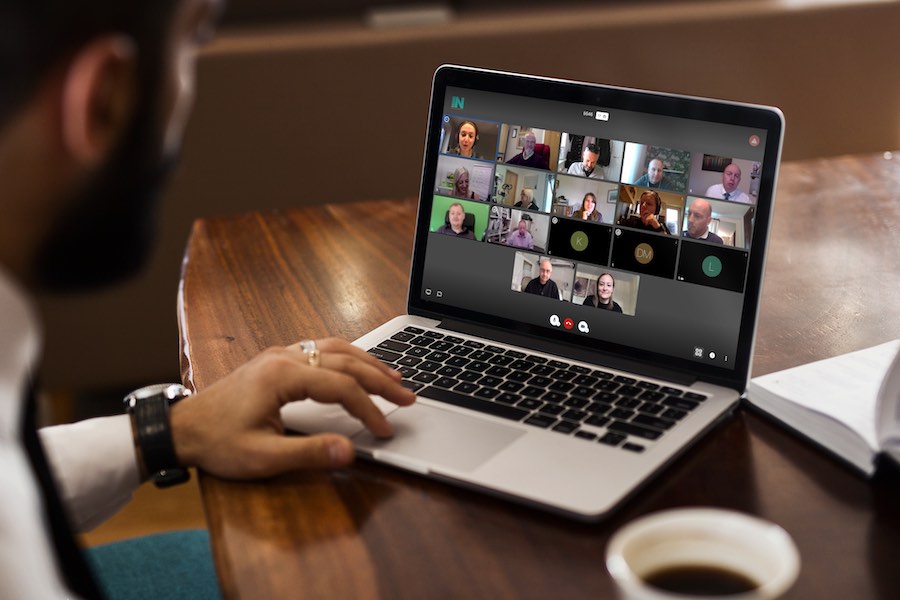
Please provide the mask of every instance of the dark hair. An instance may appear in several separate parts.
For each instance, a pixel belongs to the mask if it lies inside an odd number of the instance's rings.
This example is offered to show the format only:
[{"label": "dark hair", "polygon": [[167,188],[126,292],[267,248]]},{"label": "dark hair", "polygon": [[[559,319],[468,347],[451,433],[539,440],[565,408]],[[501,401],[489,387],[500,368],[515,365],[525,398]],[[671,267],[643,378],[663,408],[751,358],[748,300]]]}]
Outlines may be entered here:
[{"label": "dark hair", "polygon": [[457,129],[457,142],[461,131],[462,127],[467,124],[471,125],[475,130],[475,139],[477,143],[479,132],[477,124],[470,120],[463,120],[459,125]]},{"label": "dark hair", "polygon": [[600,279],[604,276],[609,276],[612,281],[614,290],[615,286],[615,279],[611,273],[607,272],[603,272],[598,276],[597,283],[597,288],[596,292],[597,296],[597,307],[609,310],[613,309],[614,304],[612,295],[611,294],[609,303],[605,304],[600,301],[599,286]]},{"label": "dark hair", "polygon": [[[0,108],[0,130],[4,127],[13,114],[28,100],[51,68],[72,56],[80,46],[101,34],[123,33],[134,39],[138,49],[139,81],[146,86],[154,85],[160,75],[166,31],[178,0],[1,0],[0,5]],[[138,90],[141,95],[149,90]]]},{"label": "dark hair", "polygon": [[589,192],[584,195],[584,197],[582,201],[582,210],[584,210],[585,199],[586,201],[588,197],[594,198],[593,199],[595,206],[597,202],[597,201],[595,193]]},{"label": "dark hair", "polygon": [[590,152],[595,154],[600,155],[600,151],[599,147],[595,144],[591,143],[587,145],[585,149]]}]

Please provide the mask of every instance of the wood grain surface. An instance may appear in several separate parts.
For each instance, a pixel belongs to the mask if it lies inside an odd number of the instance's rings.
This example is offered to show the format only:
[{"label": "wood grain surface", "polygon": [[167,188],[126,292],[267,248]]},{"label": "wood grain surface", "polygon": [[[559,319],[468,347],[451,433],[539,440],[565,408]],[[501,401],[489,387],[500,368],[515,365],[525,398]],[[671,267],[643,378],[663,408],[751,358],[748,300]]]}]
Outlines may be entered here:
[{"label": "wood grain surface", "polygon": [[[613,587],[604,565],[605,544],[616,529],[640,515],[667,508],[698,505],[730,508],[759,515],[783,526],[797,542],[802,562],[801,576],[787,598],[900,598],[900,474],[885,468],[870,482],[764,417],[742,408],[670,465],[606,521],[589,526],[367,462],[334,472],[294,473],[265,481],[238,484],[203,475],[201,485],[222,589],[227,598],[612,598]],[[187,247],[179,298],[183,381],[199,391],[268,346],[334,334],[352,339],[404,311],[416,207],[414,199],[332,205],[196,221]],[[780,177],[753,372],[761,374],[900,337],[900,159],[874,155],[784,164]]]}]

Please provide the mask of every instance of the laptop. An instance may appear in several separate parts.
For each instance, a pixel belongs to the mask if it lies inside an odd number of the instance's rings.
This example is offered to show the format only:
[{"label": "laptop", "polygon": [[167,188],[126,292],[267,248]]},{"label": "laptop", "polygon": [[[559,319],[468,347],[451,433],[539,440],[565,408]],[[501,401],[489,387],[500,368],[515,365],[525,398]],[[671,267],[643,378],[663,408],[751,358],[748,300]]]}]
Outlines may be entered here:
[{"label": "laptop", "polygon": [[447,65],[434,73],[406,313],[353,342],[403,372],[404,384],[417,392],[417,404],[403,409],[374,397],[396,431],[392,440],[378,440],[338,407],[308,402],[291,404],[282,410],[287,427],[302,432],[338,431],[352,437],[361,457],[582,520],[601,520],[734,409],[744,391],[749,375],[784,124],[777,108]]}]

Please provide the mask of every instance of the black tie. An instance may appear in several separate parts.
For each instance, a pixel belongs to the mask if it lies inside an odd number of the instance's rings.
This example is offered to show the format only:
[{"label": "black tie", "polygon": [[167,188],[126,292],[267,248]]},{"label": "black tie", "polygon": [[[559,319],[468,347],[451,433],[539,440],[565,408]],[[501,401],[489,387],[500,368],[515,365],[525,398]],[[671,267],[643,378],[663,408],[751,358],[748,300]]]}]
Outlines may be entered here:
[{"label": "black tie", "polygon": [[23,443],[36,479],[42,492],[46,523],[49,528],[56,555],[56,561],[65,583],[70,591],[85,599],[99,599],[103,598],[91,571],[72,533],[72,529],[56,489],[36,428],[36,412],[35,389],[32,384],[27,393],[23,414]]}]

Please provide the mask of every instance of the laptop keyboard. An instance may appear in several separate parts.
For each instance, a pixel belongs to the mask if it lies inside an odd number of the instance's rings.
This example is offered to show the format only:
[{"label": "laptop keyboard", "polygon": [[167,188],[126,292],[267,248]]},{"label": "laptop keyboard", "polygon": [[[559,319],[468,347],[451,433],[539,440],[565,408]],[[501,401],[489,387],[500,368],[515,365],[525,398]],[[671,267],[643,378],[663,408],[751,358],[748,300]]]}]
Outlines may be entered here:
[{"label": "laptop keyboard", "polygon": [[404,385],[422,397],[477,411],[592,442],[597,442],[635,452],[643,452],[648,444],[656,441],[706,399],[704,395],[631,377],[464,338],[438,331],[408,326],[368,351],[402,373]]}]

